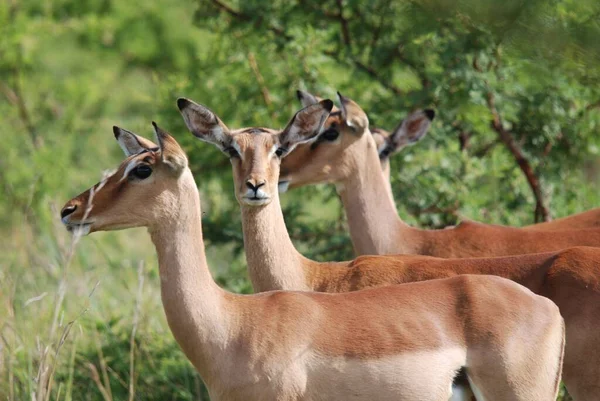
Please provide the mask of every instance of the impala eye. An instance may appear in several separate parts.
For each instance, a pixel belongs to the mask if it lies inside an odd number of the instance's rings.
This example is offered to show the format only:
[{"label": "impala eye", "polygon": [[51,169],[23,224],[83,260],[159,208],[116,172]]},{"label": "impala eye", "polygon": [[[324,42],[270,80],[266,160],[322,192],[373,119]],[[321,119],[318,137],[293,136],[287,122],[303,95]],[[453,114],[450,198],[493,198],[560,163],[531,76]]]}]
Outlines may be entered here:
[{"label": "impala eye", "polygon": [[239,154],[235,148],[231,147],[228,147],[223,150],[224,154],[225,152],[230,158],[234,158],[239,157]]},{"label": "impala eye", "polygon": [[129,174],[130,177],[134,177],[138,179],[145,179],[149,177],[152,173],[152,169],[149,165],[141,164],[134,168]]},{"label": "impala eye", "polygon": [[283,154],[287,152],[287,149],[281,147],[279,148],[275,151],[275,155],[278,157],[282,157]]},{"label": "impala eye", "polygon": [[336,129],[332,128],[330,128],[321,134],[320,137],[325,141],[334,141],[339,137],[339,133]]}]

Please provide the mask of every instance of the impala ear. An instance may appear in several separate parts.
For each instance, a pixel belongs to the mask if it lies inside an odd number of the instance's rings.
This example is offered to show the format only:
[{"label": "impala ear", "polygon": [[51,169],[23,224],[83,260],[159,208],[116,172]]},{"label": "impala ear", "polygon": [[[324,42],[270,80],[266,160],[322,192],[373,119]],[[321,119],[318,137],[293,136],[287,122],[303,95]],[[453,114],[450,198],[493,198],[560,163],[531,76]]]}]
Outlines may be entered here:
[{"label": "impala ear", "polygon": [[388,155],[398,151],[407,146],[414,144],[423,138],[428,131],[435,116],[434,110],[428,109],[416,111],[407,116],[388,138]]},{"label": "impala ear", "polygon": [[171,168],[175,172],[179,174],[187,167],[188,163],[186,154],[174,138],[167,132],[162,129],[154,122],[152,123],[155,133],[155,135],[161,151],[161,158],[163,163]]},{"label": "impala ear", "polygon": [[288,153],[298,144],[312,140],[318,135],[333,106],[333,101],[326,99],[302,109],[294,115],[284,130],[279,135],[280,143],[282,147]]},{"label": "impala ear", "polygon": [[113,131],[115,138],[124,152],[126,156],[130,156],[141,152],[145,150],[154,149],[159,147],[151,141],[146,139],[120,127],[113,126]]},{"label": "impala ear", "polygon": [[299,90],[297,90],[297,96],[301,103],[303,107],[307,107],[314,104],[318,103],[322,100],[321,98],[310,93],[305,91]]},{"label": "impala ear", "polygon": [[342,116],[347,126],[351,128],[354,132],[360,135],[366,131],[369,127],[369,122],[368,118],[366,114],[358,104],[352,100],[343,96],[337,91],[337,95],[341,105]]},{"label": "impala ear", "polygon": [[189,130],[198,138],[204,141],[212,143],[216,145],[221,149],[228,147],[231,141],[230,131],[227,127],[211,110],[204,106],[185,98],[178,98],[177,104],[180,111]]}]

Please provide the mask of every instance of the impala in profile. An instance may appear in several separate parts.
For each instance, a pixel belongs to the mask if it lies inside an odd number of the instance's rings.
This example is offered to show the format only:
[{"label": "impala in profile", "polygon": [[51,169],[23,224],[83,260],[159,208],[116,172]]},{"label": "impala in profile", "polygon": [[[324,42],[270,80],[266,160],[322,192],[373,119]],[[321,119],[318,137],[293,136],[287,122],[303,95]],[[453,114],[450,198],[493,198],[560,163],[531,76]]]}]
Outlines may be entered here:
[{"label": "impala in profile", "polygon": [[[128,156],[114,174],[98,185],[67,202],[61,213],[63,223],[72,230],[99,231],[141,226],[147,227],[158,254],[162,301],[169,325],[176,339],[205,382],[212,400],[449,400],[453,380],[462,370],[479,399],[496,400],[548,401],[556,398],[563,350],[563,322],[554,303],[510,281],[498,277],[469,275],[342,294],[274,291],[252,295],[237,295],[226,292],[216,285],[209,273],[203,244],[199,195],[184,152],[173,138],[155,125],[158,147],[116,128],[115,135]],[[314,135],[331,108],[331,101],[300,110],[269,146],[265,142],[259,151],[282,155],[307,137]],[[197,134],[211,137],[213,141],[227,140],[219,121],[210,115],[200,118],[214,118],[215,129]],[[260,182],[251,182],[248,202],[261,203]]]},{"label": "impala in profile", "polygon": [[[344,164],[353,162],[351,155],[342,150],[344,141],[338,139],[345,130],[337,124],[340,120],[334,117],[342,113],[337,109],[332,114],[331,123],[325,125],[324,133],[318,138],[315,145],[300,145],[301,149],[310,149],[314,151],[299,151],[303,155],[298,157],[293,166],[285,165],[286,170],[280,182],[280,191],[285,192],[290,184],[294,187],[302,186],[306,183],[331,182],[337,182],[341,172],[329,171],[328,177],[316,177],[317,172],[320,167],[336,170]],[[390,157],[422,139],[428,131],[435,114],[434,110],[426,109],[410,113],[393,131],[389,132],[381,128],[370,128],[379,157],[379,161],[391,196],[390,179]],[[596,228],[600,228],[600,208],[595,208],[590,210],[546,222],[530,225],[522,228],[527,230],[548,231]],[[319,97],[304,91],[297,91],[297,96],[304,107],[319,102]],[[300,173],[305,177],[301,181],[291,178],[299,170],[308,170]],[[354,168],[368,168],[368,166],[359,165]],[[358,163],[365,159],[357,159]]]},{"label": "impala in profile", "polygon": [[441,230],[425,230],[412,227],[401,220],[390,195],[389,186],[381,172],[381,166],[376,144],[369,129],[369,121],[366,114],[354,101],[338,94],[341,107],[341,112],[328,117],[321,134],[336,132],[338,137],[335,142],[315,140],[312,144],[300,146],[281,162],[281,181],[291,188],[323,182],[335,183],[347,216],[350,234],[357,255],[374,254],[419,254],[443,257],[499,256],[558,250],[572,246],[600,246],[600,227],[579,230],[545,231],[530,230],[465,221],[453,228]]}]

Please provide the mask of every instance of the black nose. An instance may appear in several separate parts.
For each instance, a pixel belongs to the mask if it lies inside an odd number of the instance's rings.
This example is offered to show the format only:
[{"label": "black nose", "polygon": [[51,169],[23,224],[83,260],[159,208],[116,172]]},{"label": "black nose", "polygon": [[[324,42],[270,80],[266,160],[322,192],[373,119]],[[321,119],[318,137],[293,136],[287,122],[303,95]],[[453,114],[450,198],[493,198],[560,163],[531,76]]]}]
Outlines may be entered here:
[{"label": "black nose", "polygon": [[251,181],[247,181],[246,184],[247,187],[255,192],[260,188],[260,187],[265,185],[265,182],[260,182],[255,185]]},{"label": "black nose", "polygon": [[77,209],[77,205],[67,205],[69,206],[65,206],[61,211],[61,218],[63,218],[71,214]]}]

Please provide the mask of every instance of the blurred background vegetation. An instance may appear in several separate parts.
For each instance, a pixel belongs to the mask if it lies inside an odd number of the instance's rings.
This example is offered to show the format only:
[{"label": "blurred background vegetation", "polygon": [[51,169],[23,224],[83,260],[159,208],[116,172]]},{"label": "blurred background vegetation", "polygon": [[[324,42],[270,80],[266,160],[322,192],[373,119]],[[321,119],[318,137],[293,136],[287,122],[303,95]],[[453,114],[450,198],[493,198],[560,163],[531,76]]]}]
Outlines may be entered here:
[{"label": "blurred background vegetation", "polygon": [[[294,95],[298,87],[329,98],[338,90],[357,101],[369,114],[371,125],[391,130],[413,109],[431,106],[438,114],[426,139],[392,159],[393,188],[401,217],[421,227],[441,227],[463,216],[490,223],[522,225],[599,206],[600,148],[600,3],[595,0],[370,0],[271,0],[133,1],[117,0],[6,0],[0,3],[0,236],[0,398],[7,400],[180,400],[207,399],[200,380],[173,341],[163,317],[153,248],[144,230],[95,234],[75,244],[58,222],[58,211],[64,202],[100,179],[102,170],[114,168],[123,157],[110,132],[113,124],[149,136],[151,119],[170,130],[188,151],[203,198],[205,234],[211,266],[219,283],[235,292],[250,292],[243,255],[239,210],[233,194],[229,161],[211,146],[194,140],[185,127],[174,103],[177,96],[186,96],[211,107],[231,128],[252,125],[282,127],[300,106]],[[296,246],[311,258],[326,260],[351,258],[352,252],[340,205],[330,186],[294,190],[283,197],[287,223]]]}]

